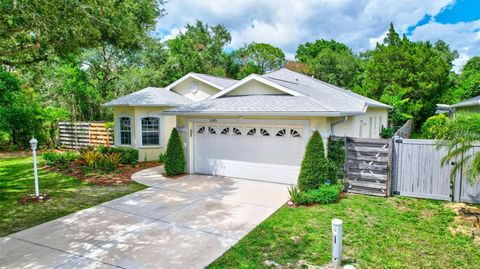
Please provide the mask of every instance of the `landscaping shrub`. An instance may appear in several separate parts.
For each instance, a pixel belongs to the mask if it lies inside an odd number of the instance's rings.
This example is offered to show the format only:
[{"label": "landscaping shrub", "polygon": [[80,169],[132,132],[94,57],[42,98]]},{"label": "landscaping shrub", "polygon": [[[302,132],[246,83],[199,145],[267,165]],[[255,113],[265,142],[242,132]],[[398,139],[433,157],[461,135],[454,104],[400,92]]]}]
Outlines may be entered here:
[{"label": "landscaping shrub", "polygon": [[381,138],[386,139],[392,138],[395,133],[395,129],[392,127],[383,127],[383,125],[381,129],[380,136]]},{"label": "landscaping shrub", "polygon": [[327,148],[328,151],[327,156],[329,160],[336,164],[337,170],[337,178],[341,178],[344,177],[345,152],[345,140],[343,139],[335,139],[329,138],[329,140]]},{"label": "landscaping shrub", "polygon": [[301,194],[302,194],[297,186],[293,185],[292,186],[288,188],[289,196],[290,200],[297,205],[301,198],[300,199]]},{"label": "landscaping shrub", "polygon": [[186,165],[185,154],[184,156],[183,146],[178,133],[177,129],[173,128],[170,138],[168,142],[165,161],[164,165],[165,171],[168,176],[173,176],[181,174],[185,172]]},{"label": "landscaping shrub", "polygon": [[159,156],[159,162],[164,163],[165,163],[166,157],[167,156],[166,153],[161,153]]},{"label": "landscaping shrub", "polygon": [[112,147],[100,146],[97,150],[103,154],[119,153],[120,155],[120,163],[125,164],[129,164],[133,165],[137,164],[139,156],[139,152],[137,149],[126,147]]},{"label": "landscaping shrub", "polygon": [[318,188],[328,180],[334,185],[337,181],[337,169],[336,164],[329,160],[325,157],[323,141],[318,131],[315,131],[309,140],[301,166],[300,173],[298,179],[298,186],[301,191],[305,191]]},{"label": "landscaping shrub", "polygon": [[317,203],[320,204],[328,204],[337,202],[339,198],[340,193],[343,188],[343,184],[338,183],[333,185],[324,184],[319,187],[320,188],[308,190],[303,192],[299,192],[296,196],[295,200],[291,200],[297,205]]},{"label": "landscaping shrub", "polygon": [[427,119],[423,124],[421,128],[421,133],[424,139],[437,139],[441,138],[445,136],[448,130],[448,126],[451,121],[448,117],[443,114],[439,114],[439,115],[432,116]]},{"label": "landscaping shrub", "polygon": [[73,152],[68,151],[66,152],[58,152],[60,153],[54,152],[44,152],[42,155],[43,159],[47,162],[48,165],[66,165],[71,162],[77,159],[77,155]]},{"label": "landscaping shrub", "polygon": [[85,150],[87,151],[82,151],[80,158],[83,164],[89,167],[94,169],[98,168],[101,161],[101,157],[102,155],[99,151],[91,150]]}]

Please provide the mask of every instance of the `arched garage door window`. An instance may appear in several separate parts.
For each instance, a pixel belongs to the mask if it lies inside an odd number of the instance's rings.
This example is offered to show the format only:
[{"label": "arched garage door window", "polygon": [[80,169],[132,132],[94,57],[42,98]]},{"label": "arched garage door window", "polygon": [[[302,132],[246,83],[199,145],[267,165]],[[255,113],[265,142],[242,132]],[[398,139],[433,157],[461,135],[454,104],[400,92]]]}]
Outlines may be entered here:
[{"label": "arched garage door window", "polygon": [[143,146],[160,145],[160,119],[156,117],[145,117],[141,119],[141,124],[142,128],[141,130],[142,144]]}]

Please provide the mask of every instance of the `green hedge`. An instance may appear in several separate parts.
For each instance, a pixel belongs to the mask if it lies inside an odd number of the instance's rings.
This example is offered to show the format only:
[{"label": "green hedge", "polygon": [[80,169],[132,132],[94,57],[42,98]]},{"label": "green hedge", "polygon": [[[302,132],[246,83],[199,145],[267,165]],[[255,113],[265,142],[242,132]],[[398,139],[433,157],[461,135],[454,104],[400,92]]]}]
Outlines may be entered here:
[{"label": "green hedge", "polygon": [[129,164],[134,165],[138,163],[139,153],[137,149],[125,147],[110,147],[100,146],[98,149],[99,152],[103,154],[118,153],[120,154],[120,163],[125,164]]},{"label": "green hedge", "polygon": [[65,165],[70,162],[76,160],[79,156],[73,152],[68,151],[66,152],[56,152],[48,151],[50,152],[45,152],[42,154],[42,158],[46,161],[48,165]]},{"label": "green hedge", "polygon": [[316,130],[309,140],[305,152],[304,158],[301,165],[301,168],[298,180],[298,186],[301,191],[305,191],[318,188],[328,180],[334,185],[337,181],[337,167],[335,163],[326,158],[324,150],[324,146],[322,138]]},{"label": "green hedge", "polygon": [[342,137],[342,139],[335,139],[329,138],[328,147],[327,145],[328,153],[327,155],[329,160],[336,164],[337,170],[337,177],[339,178],[343,178],[344,176],[345,153],[345,141]]},{"label": "green hedge", "polygon": [[340,194],[343,188],[343,184],[339,183],[332,185],[324,184],[317,188],[305,191],[299,191],[292,189],[290,191],[290,198],[295,204],[299,205],[316,203],[321,204],[328,204],[337,202],[339,198]]}]

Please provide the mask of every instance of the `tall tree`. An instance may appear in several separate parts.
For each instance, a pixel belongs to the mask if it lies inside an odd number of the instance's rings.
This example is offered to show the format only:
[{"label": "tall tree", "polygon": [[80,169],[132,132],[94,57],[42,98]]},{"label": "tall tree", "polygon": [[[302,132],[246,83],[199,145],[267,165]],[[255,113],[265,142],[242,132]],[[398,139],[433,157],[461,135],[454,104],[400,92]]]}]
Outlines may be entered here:
[{"label": "tall tree", "polygon": [[227,56],[223,49],[231,40],[231,36],[227,29],[222,25],[211,26],[198,20],[194,25],[187,24],[186,30],[167,42],[168,50],[168,75],[171,81],[173,81],[190,72],[208,73],[214,75],[226,75],[226,60]]},{"label": "tall tree", "polygon": [[237,78],[242,78],[247,76],[253,73],[261,74],[278,69],[284,65],[285,61],[285,55],[281,49],[265,43],[257,43],[253,42],[239,49],[233,53],[235,59],[240,66],[239,72]]},{"label": "tall tree", "polygon": [[42,111],[35,94],[31,89],[22,84],[18,76],[5,70],[0,67],[0,147],[5,143],[10,143],[17,147],[24,148],[28,147],[28,141],[33,136],[40,138],[42,131]]},{"label": "tall tree", "polygon": [[297,50],[296,58],[301,62],[306,64],[307,69],[306,70],[307,74],[311,75],[319,79],[341,87],[352,89],[356,85],[360,83],[361,73],[361,67],[360,60],[346,45],[333,40],[328,41],[322,39],[312,43],[308,42],[299,46]]},{"label": "tall tree", "polygon": [[156,18],[162,14],[163,0],[126,0],[122,1],[102,0],[71,1],[67,0],[53,1],[29,0],[16,0],[14,1],[3,1],[0,5],[0,64],[15,66],[46,60],[55,55],[66,55],[84,48],[90,48],[105,44],[109,44],[115,47],[125,49],[138,49],[142,40],[156,23]]},{"label": "tall tree", "polygon": [[[415,120],[419,126],[430,116],[434,114],[436,105],[445,91],[450,85],[449,77],[452,67],[452,61],[456,56],[456,52],[450,50],[444,42],[437,42],[434,46],[429,42],[411,42],[406,36],[400,37],[391,23],[387,36],[382,44],[377,44],[376,48],[366,54],[367,61],[365,69],[365,78],[362,91],[373,98],[389,101],[389,96],[401,96],[403,101],[397,104],[403,105],[403,109],[397,109]],[[394,123],[398,125],[402,124],[403,120]]]},{"label": "tall tree", "polygon": [[475,56],[470,59],[467,62],[463,67],[460,74],[456,78],[456,85],[450,88],[450,89],[444,96],[442,102],[445,103],[451,104],[455,103],[478,96],[480,96],[480,56]]}]

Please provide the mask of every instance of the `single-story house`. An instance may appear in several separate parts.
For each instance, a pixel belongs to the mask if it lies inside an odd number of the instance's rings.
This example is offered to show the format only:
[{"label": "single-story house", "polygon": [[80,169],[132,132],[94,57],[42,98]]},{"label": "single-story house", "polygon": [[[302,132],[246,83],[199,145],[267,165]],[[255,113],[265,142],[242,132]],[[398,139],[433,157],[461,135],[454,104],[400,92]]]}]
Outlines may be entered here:
[{"label": "single-story house", "polygon": [[231,79],[195,73],[190,73],[164,88],[156,88],[150,87],[108,102],[105,106],[113,108],[115,124],[115,145],[139,148],[140,160],[157,159],[160,153],[165,152],[168,139],[172,128],[178,129],[185,145],[188,173],[210,174],[273,181],[283,183],[296,183],[297,177],[307,141],[314,130],[318,130],[326,142],[330,135],[366,138],[379,138],[382,126],[387,126],[388,114],[390,106],[308,76],[285,69],[281,69],[262,75],[252,74],[239,81]]},{"label": "single-story house", "polygon": [[438,104],[437,105],[437,109],[436,114],[440,114],[447,113],[448,115],[452,115],[457,112],[463,111],[468,112],[480,113],[480,96],[476,96],[476,97],[471,98],[458,103],[452,105]]}]

